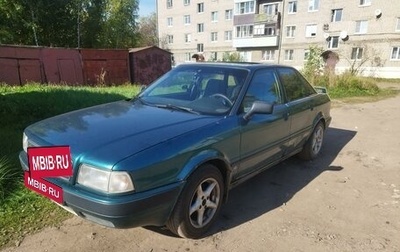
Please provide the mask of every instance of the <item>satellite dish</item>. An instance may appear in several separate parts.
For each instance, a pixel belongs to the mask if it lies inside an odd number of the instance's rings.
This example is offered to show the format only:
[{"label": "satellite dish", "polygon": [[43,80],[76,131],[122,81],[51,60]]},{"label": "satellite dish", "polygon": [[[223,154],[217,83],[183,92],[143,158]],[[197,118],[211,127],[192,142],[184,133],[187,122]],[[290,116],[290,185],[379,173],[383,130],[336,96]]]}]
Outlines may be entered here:
[{"label": "satellite dish", "polygon": [[382,16],[382,12],[381,9],[377,9],[376,8],[375,13],[376,18],[380,18]]},{"label": "satellite dish", "polygon": [[327,39],[330,37],[329,33],[324,33],[323,36],[326,40]]},{"label": "satellite dish", "polygon": [[340,37],[343,41],[347,41],[349,38],[347,31],[341,31],[340,33]]}]

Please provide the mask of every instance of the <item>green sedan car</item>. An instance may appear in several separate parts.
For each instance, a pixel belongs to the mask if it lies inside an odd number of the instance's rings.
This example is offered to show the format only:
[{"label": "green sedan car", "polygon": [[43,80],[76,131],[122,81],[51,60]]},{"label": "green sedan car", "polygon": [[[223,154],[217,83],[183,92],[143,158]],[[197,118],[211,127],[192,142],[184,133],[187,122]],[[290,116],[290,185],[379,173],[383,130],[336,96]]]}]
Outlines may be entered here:
[{"label": "green sedan car", "polygon": [[[168,72],[133,98],[74,111],[38,122],[26,128],[23,134],[23,150],[20,154],[20,160],[27,178],[25,184],[30,188],[50,198],[69,211],[83,218],[109,227],[122,228],[145,226],[165,226],[178,236],[189,238],[204,237],[212,224],[216,221],[222,205],[227,198],[230,189],[265,170],[294,155],[307,160],[314,159],[320,154],[325,132],[331,121],[329,96],[323,91],[317,92],[296,69],[287,66],[243,63],[191,63],[180,65]],[[71,171],[69,175],[44,177],[39,180],[29,177],[32,172],[32,160],[37,162],[35,169],[49,169],[71,160]],[[68,159],[61,159],[62,154],[39,159],[30,159],[28,153],[32,149],[57,147],[65,147],[53,150],[68,151]],[[49,166],[50,161],[59,158],[59,162]]]}]

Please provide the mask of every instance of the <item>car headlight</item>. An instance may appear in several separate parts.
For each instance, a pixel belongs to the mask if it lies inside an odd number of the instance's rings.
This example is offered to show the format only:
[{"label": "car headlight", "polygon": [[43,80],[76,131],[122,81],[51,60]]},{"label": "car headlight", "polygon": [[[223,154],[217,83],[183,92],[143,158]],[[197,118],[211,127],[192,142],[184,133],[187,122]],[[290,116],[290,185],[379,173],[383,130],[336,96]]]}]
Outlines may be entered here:
[{"label": "car headlight", "polygon": [[27,152],[28,144],[28,138],[25,133],[23,133],[22,142],[22,146],[24,151]]},{"label": "car headlight", "polygon": [[134,188],[132,180],[128,173],[123,171],[119,171],[101,170],[97,168],[84,164],[82,164],[79,169],[77,181],[78,184],[100,191],[108,193],[122,193],[127,192],[134,191]]}]

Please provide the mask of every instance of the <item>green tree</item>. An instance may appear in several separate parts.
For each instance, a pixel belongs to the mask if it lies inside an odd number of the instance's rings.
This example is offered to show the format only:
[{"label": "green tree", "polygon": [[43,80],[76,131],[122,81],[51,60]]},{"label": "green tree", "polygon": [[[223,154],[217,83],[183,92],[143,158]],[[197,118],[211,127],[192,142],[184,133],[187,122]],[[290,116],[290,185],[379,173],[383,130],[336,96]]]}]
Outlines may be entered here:
[{"label": "green tree", "polygon": [[77,34],[77,47],[90,48],[97,48],[102,47],[102,33],[104,29],[105,22],[106,0],[75,0],[76,16],[76,21],[75,30],[74,34]]},{"label": "green tree", "polygon": [[244,59],[240,54],[239,52],[226,52],[223,54],[223,58],[222,61],[227,62],[243,62],[244,60]]},{"label": "green tree", "polygon": [[104,30],[102,36],[102,46],[109,48],[124,48],[135,47],[138,40],[137,31],[137,25],[136,21],[138,17],[137,11],[138,9],[138,1],[128,0],[108,0],[105,15],[105,19]]},{"label": "green tree", "polygon": [[[36,27],[37,41],[38,45],[68,47],[76,47],[77,43],[75,25],[76,10],[73,4],[73,1],[61,0],[63,1],[45,0],[38,0],[34,1],[30,0],[24,0],[25,5],[29,6],[29,10],[31,13],[33,27]],[[34,39],[36,39],[34,32]]]},{"label": "green tree", "polygon": [[108,48],[119,48],[134,47],[137,40],[136,31],[136,24],[138,5],[138,0],[0,0],[0,43],[5,44],[16,44],[65,47]]},{"label": "green tree", "polygon": [[306,61],[302,70],[302,72],[306,78],[311,84],[315,84],[317,78],[323,74],[324,68],[324,64],[323,57],[322,59],[321,55],[323,52],[323,48],[321,48],[317,46],[310,46],[308,52],[309,52],[306,58]]},{"label": "green tree", "polygon": [[32,14],[29,10],[29,6],[24,5],[23,1],[13,0],[0,0],[0,43],[5,44],[35,44],[34,41],[33,31],[36,27],[32,19]]},{"label": "green tree", "polygon": [[140,18],[139,23],[139,30],[138,34],[140,38],[138,45],[142,47],[147,46],[157,46],[159,45],[159,41],[157,33],[157,18],[155,13],[151,13],[150,15],[146,16]]}]

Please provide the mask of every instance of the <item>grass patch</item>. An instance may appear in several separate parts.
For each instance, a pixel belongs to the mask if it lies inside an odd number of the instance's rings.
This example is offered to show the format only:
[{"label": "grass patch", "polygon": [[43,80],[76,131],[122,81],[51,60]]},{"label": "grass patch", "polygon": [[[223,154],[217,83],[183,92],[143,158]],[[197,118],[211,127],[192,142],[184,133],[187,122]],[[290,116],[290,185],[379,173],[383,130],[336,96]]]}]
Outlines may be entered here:
[{"label": "grass patch", "polygon": [[21,169],[13,164],[8,157],[4,156],[0,158],[0,202],[1,202],[5,199],[7,195],[14,191],[15,188],[22,177]]},{"label": "grass patch", "polygon": [[46,226],[55,225],[71,215],[47,199],[24,188],[22,176],[22,170],[18,158],[19,153],[22,148],[22,133],[25,127],[39,120],[76,109],[133,97],[139,91],[140,87],[126,84],[121,86],[109,87],[75,87],[32,83],[24,86],[10,86],[0,84],[0,116],[1,120],[0,129],[0,242],[0,248],[17,243],[27,234],[37,231]]},{"label": "grass patch", "polygon": [[31,234],[48,226],[58,226],[64,220],[72,216],[69,212],[65,211],[49,200],[25,188],[22,182],[16,187],[14,193],[8,195],[8,197],[1,203],[0,212],[0,248],[9,245],[13,245],[18,246],[19,244],[27,234]]},{"label": "grass patch", "polygon": [[[348,73],[343,74],[335,76],[327,76],[323,75],[319,76],[314,76],[314,85],[319,86],[323,86],[327,88],[329,94],[332,99],[346,100],[350,100],[354,99],[358,101],[365,101],[369,100],[372,101],[389,97],[398,94],[400,89],[400,80],[391,80],[387,82],[381,79],[368,78],[355,76]],[[393,84],[391,86],[398,86],[398,88],[380,88],[381,83],[387,84],[389,83]]]}]

